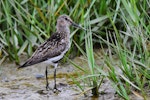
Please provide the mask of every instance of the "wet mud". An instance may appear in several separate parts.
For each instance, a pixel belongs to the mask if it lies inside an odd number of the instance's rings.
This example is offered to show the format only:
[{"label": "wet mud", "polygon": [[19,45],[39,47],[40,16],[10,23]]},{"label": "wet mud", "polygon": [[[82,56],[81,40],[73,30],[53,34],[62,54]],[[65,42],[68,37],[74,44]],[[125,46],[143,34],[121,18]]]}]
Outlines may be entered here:
[{"label": "wet mud", "polygon": [[[93,97],[91,92],[90,87],[87,87],[86,95],[82,92],[80,88],[74,83],[72,78],[73,76],[75,80],[78,76],[79,70],[69,63],[62,64],[61,63],[57,69],[57,79],[56,77],[57,82],[57,86],[60,91],[61,92],[54,93],[53,90],[54,83],[53,76],[53,71],[54,71],[53,67],[49,67],[48,70],[49,87],[52,89],[48,91],[47,92],[46,88],[45,71],[46,65],[42,63],[38,64],[28,67],[18,70],[16,64],[13,63],[8,61],[6,61],[1,65],[0,66],[0,100],[122,100],[116,93],[116,92],[111,85],[111,83],[108,79],[104,79],[99,91],[100,94],[99,97]],[[81,65],[86,64],[84,61],[83,57],[76,57],[73,61],[78,64]],[[23,62],[28,58],[24,57],[22,59],[22,63]],[[101,64],[98,60],[97,63]],[[131,99],[133,100],[137,100],[137,99]],[[142,100],[143,99],[139,99],[138,100]]]}]

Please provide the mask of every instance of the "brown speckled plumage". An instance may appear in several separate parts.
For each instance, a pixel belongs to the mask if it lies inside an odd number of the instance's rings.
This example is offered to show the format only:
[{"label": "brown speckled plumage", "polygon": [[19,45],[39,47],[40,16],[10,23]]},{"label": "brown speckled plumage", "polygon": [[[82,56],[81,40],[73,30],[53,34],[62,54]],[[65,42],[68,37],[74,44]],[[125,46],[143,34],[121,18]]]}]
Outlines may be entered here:
[{"label": "brown speckled plumage", "polygon": [[[76,24],[71,20],[69,16],[65,15],[61,15],[57,20],[57,22],[56,29],[57,29],[55,33],[53,33],[51,37],[37,48],[37,49],[33,54],[24,64],[19,67],[18,68],[18,69],[29,66],[39,63],[44,62],[54,66],[55,70],[54,71],[54,80],[55,84],[54,85],[54,89],[57,90],[56,85],[56,70],[58,63],[59,60],[63,58],[64,54],[67,52],[70,47],[70,31],[69,26],[72,26],[70,25],[77,27],[82,28]],[[46,85],[46,89],[49,89],[49,87],[47,73],[47,68],[46,66],[46,70],[45,72],[46,76],[46,80],[47,84]]]},{"label": "brown speckled plumage", "polygon": [[[66,48],[66,53],[69,48],[70,42],[69,40],[67,41],[65,33],[57,32],[58,33],[54,33],[50,38],[37,48],[38,49],[34,52],[33,56],[30,57],[26,62],[26,63],[19,67],[25,67],[35,64],[46,61],[47,60],[54,57],[59,56]],[[58,59],[59,60],[62,58]],[[62,41],[63,40],[65,41]]]}]

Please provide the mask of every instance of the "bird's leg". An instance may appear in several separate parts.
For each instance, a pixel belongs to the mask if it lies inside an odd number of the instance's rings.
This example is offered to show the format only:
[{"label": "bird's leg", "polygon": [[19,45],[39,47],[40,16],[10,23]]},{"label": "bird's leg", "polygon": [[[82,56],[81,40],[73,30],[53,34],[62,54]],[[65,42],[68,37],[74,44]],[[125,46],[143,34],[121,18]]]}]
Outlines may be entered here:
[{"label": "bird's leg", "polygon": [[46,67],[45,73],[46,77],[46,90],[50,90],[48,80],[48,76],[47,65]]},{"label": "bird's leg", "polygon": [[61,91],[57,89],[56,84],[56,73],[57,65],[59,64],[55,64],[54,69],[54,92],[58,91],[59,92]]},{"label": "bird's leg", "polygon": [[57,89],[56,84],[56,67],[54,70],[54,89]]}]

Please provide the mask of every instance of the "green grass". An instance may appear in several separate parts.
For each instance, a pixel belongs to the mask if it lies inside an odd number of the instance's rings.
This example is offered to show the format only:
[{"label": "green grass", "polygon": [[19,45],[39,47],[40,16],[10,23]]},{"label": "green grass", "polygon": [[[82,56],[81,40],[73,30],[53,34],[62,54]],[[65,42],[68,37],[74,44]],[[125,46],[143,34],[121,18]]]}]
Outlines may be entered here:
[{"label": "green grass", "polygon": [[[72,55],[83,55],[87,62],[87,68],[83,70],[83,66],[78,66],[75,62],[70,61],[75,67],[84,72],[84,74],[79,80],[75,82],[80,88],[83,92],[87,87],[82,86],[79,81],[81,81],[88,85],[92,90],[93,95],[98,95],[98,89],[100,88],[102,80],[107,77],[112,83],[112,85],[115,89],[119,96],[127,100],[130,99],[129,95],[135,90],[146,100],[147,96],[147,92],[150,88],[150,44],[150,11],[149,13],[150,4],[148,0],[114,0],[116,1],[108,0],[77,0],[79,1],[71,0],[50,0],[46,1],[40,0],[1,0],[0,3],[1,8],[0,13],[0,65],[7,58],[19,64],[20,60],[20,55],[25,53],[29,56],[33,53],[37,46],[50,36],[52,32],[55,32],[55,28],[56,22],[57,17],[62,14],[67,14],[77,23],[88,29],[88,31],[76,30],[71,28],[72,46],[70,50],[67,54],[67,56]],[[104,66],[98,66],[95,61],[93,49],[94,45],[99,45],[103,51],[104,56],[105,60],[104,64],[106,65],[108,70],[107,74],[103,69]],[[117,67],[121,70],[122,74],[119,73],[116,69],[115,62],[113,56],[115,55],[119,60]],[[108,48],[108,53],[103,49]]]}]

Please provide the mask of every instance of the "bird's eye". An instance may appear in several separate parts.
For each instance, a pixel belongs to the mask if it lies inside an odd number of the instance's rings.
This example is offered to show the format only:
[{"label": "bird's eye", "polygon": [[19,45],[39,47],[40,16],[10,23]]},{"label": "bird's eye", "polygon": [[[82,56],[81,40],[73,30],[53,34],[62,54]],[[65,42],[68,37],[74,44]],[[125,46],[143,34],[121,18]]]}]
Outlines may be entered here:
[{"label": "bird's eye", "polygon": [[66,18],[65,16],[65,20],[69,20]]}]

